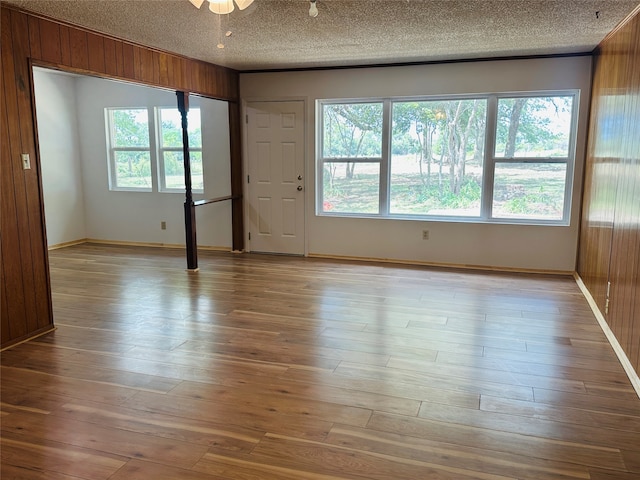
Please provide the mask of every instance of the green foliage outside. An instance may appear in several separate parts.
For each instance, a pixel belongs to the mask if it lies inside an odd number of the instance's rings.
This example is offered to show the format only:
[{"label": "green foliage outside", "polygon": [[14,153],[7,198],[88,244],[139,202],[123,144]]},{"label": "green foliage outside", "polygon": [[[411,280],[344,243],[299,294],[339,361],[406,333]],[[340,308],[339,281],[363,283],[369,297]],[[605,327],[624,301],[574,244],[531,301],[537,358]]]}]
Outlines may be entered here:
[{"label": "green foliage outside", "polygon": [[149,152],[119,151],[115,153],[117,173],[117,186],[129,188],[152,188],[151,173],[151,165]]},{"label": "green foliage outside", "polygon": [[[447,215],[479,215],[484,158],[486,99],[455,100],[393,103],[390,178],[390,212],[398,214]],[[380,158],[382,139],[382,102],[363,104],[324,105],[323,157],[336,160],[324,163],[323,211],[350,213],[378,213],[380,174],[380,161],[350,162],[346,159]],[[568,155],[572,97],[499,99],[496,139],[496,157],[508,158],[527,157],[564,157]],[[496,177],[494,211],[500,216],[516,216],[542,218],[561,218],[564,195],[565,164],[560,164],[563,171],[539,172],[546,164],[540,163],[518,168],[503,169],[501,178]],[[500,192],[510,187],[508,196]]]},{"label": "green foliage outside", "polygon": [[[182,148],[182,134],[181,117],[177,109],[161,109],[162,148]],[[182,151],[178,152],[164,152],[164,159],[165,179],[167,188],[184,188],[184,166]],[[190,109],[188,116],[188,143],[190,148],[202,148],[200,109]],[[194,189],[203,189],[202,153],[190,151],[190,155],[192,179],[192,185]]]},{"label": "green foliage outside", "polygon": [[[115,109],[111,111],[112,119],[114,147],[127,148],[125,147],[149,148],[149,132],[148,113],[147,109]],[[151,160],[149,151],[130,150],[120,150],[115,152],[117,187],[152,189],[151,166]],[[177,109],[160,109],[162,130],[161,147],[182,148],[182,134],[180,114]],[[183,155],[181,151],[164,151],[163,156],[166,188],[184,188],[184,176]],[[189,125],[188,132],[190,148],[201,148],[202,146],[199,109],[192,109],[189,114]],[[203,189],[202,152],[190,152],[192,176],[192,185],[194,189]]]},{"label": "green foliage outside", "polygon": [[[113,134],[113,147],[122,148],[130,147],[149,148],[148,114],[146,109],[120,109],[111,111]],[[141,151],[129,150],[129,151],[115,151],[116,178],[118,187],[141,188],[151,188],[151,173],[150,156],[148,151]]]},{"label": "green foliage outside", "polygon": [[149,147],[148,113],[146,109],[119,109],[111,111],[112,117],[112,123],[114,130],[115,147]]},{"label": "green foliage outside", "polygon": [[495,176],[493,215],[499,218],[507,218],[514,217],[525,218],[562,219],[566,172],[566,164],[513,164],[505,163],[498,166]]}]

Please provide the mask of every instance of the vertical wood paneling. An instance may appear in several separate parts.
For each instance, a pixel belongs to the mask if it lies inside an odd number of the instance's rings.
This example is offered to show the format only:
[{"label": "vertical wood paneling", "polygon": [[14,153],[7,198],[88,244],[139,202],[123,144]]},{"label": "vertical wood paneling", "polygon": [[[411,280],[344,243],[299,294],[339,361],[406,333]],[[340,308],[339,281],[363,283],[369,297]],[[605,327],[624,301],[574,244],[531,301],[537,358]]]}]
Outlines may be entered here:
[{"label": "vertical wood paneling", "polygon": [[[608,156],[602,156],[607,153],[595,152],[591,143],[588,153],[588,160],[585,174],[584,205],[591,205],[591,208],[584,208],[581,225],[581,247],[579,251],[579,272],[601,311],[605,312],[606,293],[609,274],[609,268],[615,206],[615,197],[617,178],[616,159]],[[604,131],[610,129],[611,120],[606,118],[606,108],[594,102],[592,106],[589,138],[602,136]],[[603,81],[601,72],[596,72],[594,79],[593,91],[597,91]]]},{"label": "vertical wood paneling", "polygon": [[116,65],[117,77],[123,78],[125,77],[124,68],[123,44],[124,42],[114,40],[115,44]]},{"label": "vertical wood paneling", "polygon": [[[3,197],[2,208],[2,234],[3,268],[7,285],[10,315],[17,315],[19,322],[11,322],[10,333],[12,337],[22,337],[37,329],[37,315],[34,268],[39,268],[31,254],[32,237],[42,232],[29,220],[29,203],[33,201],[26,180],[34,172],[21,169],[20,153],[29,153],[35,162],[33,149],[28,144],[28,138],[23,138],[24,124],[31,116],[31,109],[21,110],[24,103],[24,97],[29,90],[29,80],[24,75],[27,66],[24,48],[29,45],[27,17],[17,12],[2,13],[2,25],[3,110],[6,114],[6,142],[9,148],[2,156]],[[26,37],[26,40],[21,37],[21,29]],[[24,71],[20,66],[25,61]],[[11,183],[7,185],[7,178]],[[7,46],[10,52],[6,52]]]},{"label": "vertical wood paneling", "polygon": [[[39,24],[39,32],[37,35],[40,41],[39,47],[41,54],[39,57],[35,57],[47,62],[58,63],[62,63],[63,62],[61,50],[62,50],[60,30],[60,26],[56,23],[41,19],[39,19],[37,23]],[[36,29],[34,24],[34,37]]]},{"label": "vertical wood paneling", "polygon": [[[640,273],[640,11],[600,44],[597,50],[594,63],[594,81],[592,95],[591,125],[586,170],[578,272],[598,304],[608,323],[637,373],[640,373],[640,287],[639,283]],[[607,281],[611,281],[608,314],[605,309]]]},{"label": "vertical wood paneling", "polygon": [[631,289],[633,296],[631,310],[631,341],[630,356],[637,372],[640,372],[640,157],[640,79],[640,41],[640,12],[636,20],[633,40],[634,50],[631,77],[635,82],[631,87],[633,94],[630,102],[629,116],[632,120],[629,137],[633,141],[630,146],[630,177],[635,179],[629,203],[630,209],[630,219],[629,223],[632,227],[631,245],[635,245],[635,277],[631,278]]},{"label": "vertical wood paneling", "polygon": [[[59,68],[65,68],[189,92],[193,73],[197,80],[195,93],[214,98],[238,101],[238,74],[233,71],[175,55],[150,49],[26,13],[15,7],[0,4],[2,19],[2,75],[0,79],[2,106],[0,132],[2,136],[1,181],[1,278],[1,343],[3,347],[52,327],[52,315],[43,198],[34,119],[33,90],[29,61],[33,60]],[[31,160],[32,170],[22,170],[20,153],[29,153]],[[239,124],[233,128],[232,148],[240,149]],[[242,227],[240,208],[240,216],[234,219],[234,229]],[[234,157],[236,173],[241,166],[238,154]],[[226,97],[232,91],[235,97]]]},{"label": "vertical wood paneling", "polygon": [[133,57],[133,78],[139,81],[142,81],[143,74],[143,70],[141,54],[140,48],[134,45],[132,49]]},{"label": "vertical wood paneling", "polygon": [[[27,57],[29,42],[27,16],[14,11],[11,16],[11,28],[13,51],[13,77],[15,81],[15,89],[7,100],[7,111],[9,116],[17,119],[10,128],[14,130],[11,136],[13,138],[9,160],[12,169],[15,192],[18,233],[20,245],[21,256],[27,257],[26,261],[22,263],[22,280],[25,299],[25,324],[27,331],[37,331],[37,310],[34,271],[38,259],[31,256],[32,237],[41,233],[30,217],[30,207],[37,198],[32,196],[31,184],[30,179],[34,176],[37,166],[33,144],[30,137],[29,125],[25,125],[30,119],[31,110],[30,105],[25,99],[29,92],[29,78],[28,65],[23,59]],[[30,155],[32,166],[31,170],[22,170],[20,162],[20,156],[23,152]]]},{"label": "vertical wood paneling", "polygon": [[[2,235],[0,234],[2,259],[2,304],[3,312],[7,311],[7,318],[2,320],[2,327],[0,331],[3,345],[10,340],[27,334],[23,308],[24,300],[24,289],[22,279],[22,272],[19,257],[14,254],[20,251],[20,240],[17,227],[18,223],[13,172],[13,165],[11,161],[12,153],[17,142],[15,125],[11,126],[8,104],[15,105],[14,83],[12,79],[13,71],[13,62],[11,28],[11,16],[9,12],[2,11],[1,39],[2,55],[2,86],[0,111],[2,131],[1,154],[0,199]],[[18,322],[8,322],[8,318],[19,318]]]},{"label": "vertical wood paneling", "polygon": [[178,90],[188,91],[187,86],[185,80],[185,71],[183,61],[183,59],[178,57],[172,57],[171,61],[174,74],[173,78],[177,89]]},{"label": "vertical wood paneling", "polygon": [[[640,319],[640,292],[638,292],[638,286],[640,283],[640,271],[636,271],[636,276],[633,283],[636,287],[634,303],[634,308],[632,316],[635,320],[632,325],[632,338],[640,338],[640,322],[637,321]],[[636,344],[635,347],[635,355],[633,354],[634,348],[630,353],[629,357],[631,361],[636,367],[636,372],[640,371],[640,345]]]},{"label": "vertical wood paneling", "polygon": [[160,82],[160,53],[153,50],[152,55],[153,64],[152,68],[153,80],[153,84],[158,85],[159,85],[163,82]]},{"label": "vertical wood paneling", "polygon": [[69,36],[71,59],[71,66],[83,70],[89,70],[89,56],[88,47],[87,32],[69,27]]},{"label": "vertical wood paneling", "polygon": [[60,25],[60,35],[61,55],[62,59],[61,60],[61,65],[71,65],[71,59],[70,36],[70,29],[64,25]]},{"label": "vertical wood paneling", "polygon": [[125,78],[134,79],[136,78],[134,64],[135,66],[134,50],[134,46],[127,43],[122,43],[122,55],[123,71],[123,75]]},{"label": "vertical wood paneling", "polygon": [[[0,145],[0,212],[4,215],[8,213],[9,207],[9,193],[13,193],[13,185],[6,169],[4,159],[10,157],[10,150],[8,142],[8,133],[4,131],[8,126],[8,119],[6,115],[6,100],[4,92],[4,67],[0,68],[0,129],[2,137],[2,141]],[[3,235],[0,235],[0,285],[2,301],[0,301],[0,345],[11,338],[8,307],[5,299],[9,298],[7,291],[7,284],[4,271],[5,267],[5,263],[2,252],[5,250],[5,239]],[[10,53],[7,48],[7,52],[1,50],[0,55],[7,61],[5,55]],[[6,47],[5,39],[0,36],[1,46]],[[4,20],[0,20],[0,28],[4,30]],[[1,16],[4,18],[4,11]]]},{"label": "vertical wood paneling", "polygon": [[107,72],[105,65],[105,47],[103,37],[99,35],[88,33],[87,36],[88,62],[88,68],[93,72],[106,74]]},{"label": "vertical wood paneling", "polygon": [[[40,33],[40,22],[37,18],[29,17],[28,20],[29,29],[30,45],[31,58],[35,59],[42,60],[41,42]],[[58,46],[60,43],[58,40]]]},{"label": "vertical wood paneling", "polygon": [[196,62],[192,67],[187,70],[188,77],[186,78],[188,87],[187,88],[189,91],[196,92],[200,90],[200,86],[201,82],[200,78],[201,76],[201,70]]},{"label": "vertical wood paneling", "polygon": [[640,268],[640,110],[638,105],[640,94],[640,17],[635,29],[629,28],[622,29],[616,37],[609,48],[615,56],[627,59],[615,89],[620,96],[624,95],[624,109],[621,115],[619,145],[620,169],[614,225],[613,244],[611,263],[611,278],[612,284],[610,313],[608,320],[612,329],[620,340],[623,347],[634,364],[636,371],[640,371],[640,365],[637,358],[640,345],[640,318],[634,317],[635,304],[639,295],[638,272]]},{"label": "vertical wood paneling", "polygon": [[153,52],[150,50],[142,47],[134,46],[134,65],[135,79],[142,83],[154,85],[155,84],[154,80],[153,63]]},{"label": "vertical wood paneling", "polygon": [[169,60],[168,55],[161,53],[156,52],[157,57],[158,73],[158,84],[166,84],[170,77],[169,68],[171,64]]},{"label": "vertical wood paneling", "polygon": [[118,61],[116,50],[116,41],[112,39],[108,38],[104,38],[104,42],[103,45],[104,49],[104,53],[105,73],[110,76],[119,76]]},{"label": "vertical wood paneling", "polygon": [[28,23],[27,15],[15,12],[12,16],[12,25],[14,45],[14,65],[18,87],[17,92],[21,145],[21,153],[30,154],[31,168],[23,171],[19,161],[17,170],[24,182],[26,217],[28,224],[28,236],[24,238],[23,243],[31,259],[31,271],[23,271],[25,288],[31,290],[35,298],[34,305],[35,315],[26,318],[29,331],[35,331],[51,323],[51,303],[48,278],[46,237],[42,198],[40,159],[37,154],[35,132],[33,120],[34,112],[32,101],[32,82],[30,65],[26,59],[30,58]]},{"label": "vertical wood paneling", "polygon": [[179,68],[181,85],[183,90],[190,91],[190,72],[193,67],[190,65],[188,65],[186,60],[181,58],[179,61]]},{"label": "vertical wood paneling", "polygon": [[[4,301],[0,303],[0,341],[4,343],[12,338],[10,330],[11,326],[9,321],[10,313],[7,305]],[[0,289],[2,289],[2,298],[8,298],[7,287],[4,270],[4,265],[5,263],[2,254],[2,250],[0,250],[0,266]]]}]

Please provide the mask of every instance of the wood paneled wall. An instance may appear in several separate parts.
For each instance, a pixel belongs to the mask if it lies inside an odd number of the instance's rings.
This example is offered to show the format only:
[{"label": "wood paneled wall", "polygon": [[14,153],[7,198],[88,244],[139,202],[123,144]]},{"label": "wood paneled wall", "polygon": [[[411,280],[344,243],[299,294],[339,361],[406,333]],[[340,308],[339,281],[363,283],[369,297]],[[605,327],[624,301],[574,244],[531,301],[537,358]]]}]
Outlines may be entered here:
[{"label": "wood paneled wall", "polygon": [[[0,326],[1,346],[4,347],[53,328],[41,172],[37,144],[31,63],[82,73],[194,93],[204,96],[229,101],[232,112],[230,119],[239,123],[238,109],[239,93],[238,72],[219,66],[144,47],[37,16],[0,3],[1,21],[1,128],[2,157],[0,165],[1,191],[0,231],[1,243]],[[232,173],[241,179],[240,138],[240,125],[231,125]],[[242,249],[242,208],[234,204],[234,249]],[[23,170],[20,156],[25,153],[30,155],[31,169]],[[231,179],[237,194],[241,194],[242,180]]]},{"label": "wood paneled wall", "polygon": [[[592,104],[578,264],[578,272],[637,373],[640,374],[640,7],[631,18],[607,37],[596,50],[594,57],[594,80],[592,92]],[[607,282],[611,283],[607,298]]]}]

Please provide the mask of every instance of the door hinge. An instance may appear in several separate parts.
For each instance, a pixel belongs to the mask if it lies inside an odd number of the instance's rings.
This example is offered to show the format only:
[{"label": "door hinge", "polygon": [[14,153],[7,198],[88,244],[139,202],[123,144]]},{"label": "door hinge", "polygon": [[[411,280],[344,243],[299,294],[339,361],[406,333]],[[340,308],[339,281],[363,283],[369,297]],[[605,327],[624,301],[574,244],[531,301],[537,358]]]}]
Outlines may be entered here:
[{"label": "door hinge", "polygon": [[247,183],[250,183],[250,175],[247,175]]},{"label": "door hinge", "polygon": [[606,295],[605,304],[605,315],[607,315],[609,311],[610,297],[611,282],[609,280],[607,283]]},{"label": "door hinge", "polygon": [[249,232],[248,235],[248,240],[251,240],[251,232]]},{"label": "door hinge", "polygon": [[248,124],[249,122],[249,118],[247,113],[245,116],[245,123]]}]

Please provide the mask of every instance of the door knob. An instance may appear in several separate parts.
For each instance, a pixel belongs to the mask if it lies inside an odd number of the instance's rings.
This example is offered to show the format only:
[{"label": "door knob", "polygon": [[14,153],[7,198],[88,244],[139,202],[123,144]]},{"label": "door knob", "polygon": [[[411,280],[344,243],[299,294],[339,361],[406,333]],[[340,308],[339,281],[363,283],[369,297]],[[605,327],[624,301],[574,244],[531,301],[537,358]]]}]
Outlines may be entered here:
[{"label": "door knob", "polygon": [[298,191],[302,191],[303,189],[303,187],[302,186],[298,186],[297,189]]},{"label": "door knob", "polygon": [[297,178],[298,180],[302,180],[302,176],[300,174]]}]

